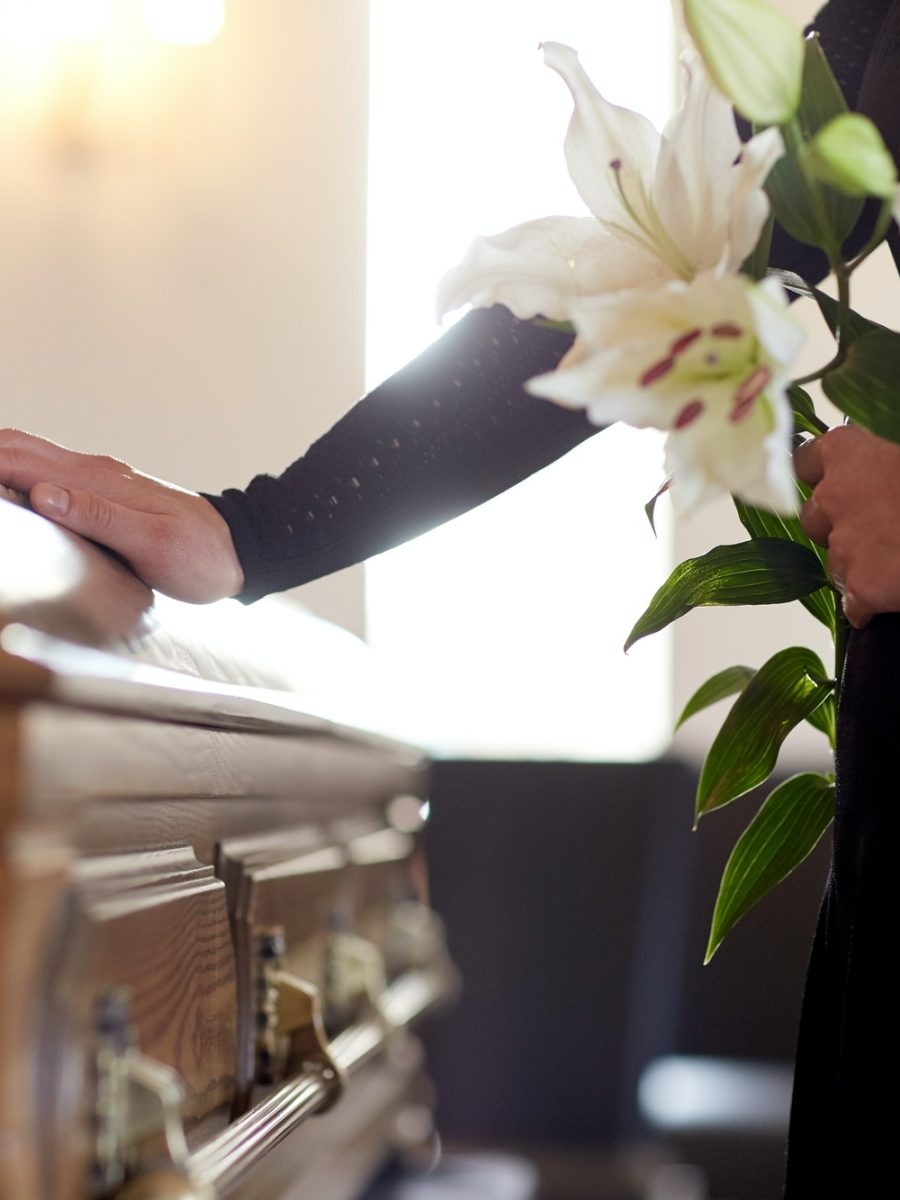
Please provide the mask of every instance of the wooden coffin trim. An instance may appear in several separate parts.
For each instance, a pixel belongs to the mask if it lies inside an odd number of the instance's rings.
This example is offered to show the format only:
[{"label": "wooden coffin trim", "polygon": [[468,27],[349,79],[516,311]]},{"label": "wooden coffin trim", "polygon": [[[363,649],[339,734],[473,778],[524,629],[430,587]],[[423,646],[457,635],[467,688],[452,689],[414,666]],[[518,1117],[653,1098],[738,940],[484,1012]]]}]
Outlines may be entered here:
[{"label": "wooden coffin trim", "polygon": [[[283,602],[251,612],[228,600],[212,606],[181,605],[162,596],[157,606],[153,593],[119,561],[87,541],[0,497],[0,538],[10,565],[0,578],[0,704],[14,704],[42,696],[64,705],[106,713],[139,715],[152,720],[230,730],[333,734],[343,739],[400,745],[383,721],[384,696],[355,699],[349,686],[341,698],[326,699],[334,689],[322,688],[321,660],[309,679],[309,658],[326,658],[329,678],[351,670],[358,685],[369,655],[354,637]],[[274,665],[271,648],[260,653],[261,633],[273,634],[297,640],[297,663],[285,652]]]},{"label": "wooden coffin trim", "polygon": [[208,681],[60,640],[22,625],[11,625],[0,631],[0,701],[7,703],[42,697],[68,707],[114,715],[135,716],[172,725],[192,725],[237,732],[264,732],[299,735],[315,734],[409,752],[409,745],[367,724],[362,714],[347,714],[346,707],[273,689],[245,687]]},{"label": "wooden coffin trim", "polygon": [[[265,1100],[191,1155],[188,1160],[188,1174],[198,1186],[209,1189],[215,1200],[231,1196],[271,1151],[294,1132],[309,1117],[327,1106],[332,1097],[331,1084],[319,1074],[305,1074],[280,1087]],[[404,1036],[401,1031],[434,1008],[452,998],[458,986],[455,970],[447,961],[426,969],[408,972],[389,986],[381,999],[382,1017],[363,1021],[338,1034],[330,1044],[330,1055],[345,1074],[352,1075],[377,1055],[388,1049],[393,1039]]]}]

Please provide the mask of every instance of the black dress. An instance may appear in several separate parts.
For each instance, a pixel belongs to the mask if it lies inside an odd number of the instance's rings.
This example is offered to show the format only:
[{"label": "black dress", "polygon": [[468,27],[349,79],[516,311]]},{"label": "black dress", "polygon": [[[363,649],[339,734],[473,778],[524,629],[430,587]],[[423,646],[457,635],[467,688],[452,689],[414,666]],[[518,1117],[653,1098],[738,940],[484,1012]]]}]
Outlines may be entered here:
[{"label": "black dress", "polygon": [[[888,614],[876,617],[865,630],[852,632],[845,663],[838,722],[836,776],[836,811],[831,869],[813,947],[800,1022],[786,1181],[787,1200],[900,1195],[895,1156],[900,1097],[900,1043],[894,949],[900,927],[900,787],[897,783],[897,732],[900,727],[900,615]],[[900,76],[900,0],[886,0],[870,7],[856,51],[865,53],[856,106],[876,120],[895,159],[900,158],[900,114],[897,103],[897,81]],[[895,263],[900,265],[896,227],[889,238]]]},{"label": "black dress", "polygon": [[[472,312],[432,347],[365,398],[280,477],[257,476],[247,488],[208,497],[228,522],[245,574],[244,600],[298,585],[381,552],[483,502],[551,462],[597,431],[582,415],[525,395],[522,382],[555,366],[571,343],[567,335],[516,320],[503,308]],[[900,616],[878,617],[867,630],[850,637],[839,721],[837,795],[833,864],[812,956],[800,1030],[787,1175],[788,1200],[900,1194],[892,1166],[900,1068],[900,1026],[892,949],[900,926],[900,787],[893,785],[900,714]],[[831,0],[813,22],[849,102],[876,120],[896,158],[900,147],[900,109],[893,101],[900,72],[900,0]],[[773,262],[815,280],[826,272],[823,257],[775,232]]]}]

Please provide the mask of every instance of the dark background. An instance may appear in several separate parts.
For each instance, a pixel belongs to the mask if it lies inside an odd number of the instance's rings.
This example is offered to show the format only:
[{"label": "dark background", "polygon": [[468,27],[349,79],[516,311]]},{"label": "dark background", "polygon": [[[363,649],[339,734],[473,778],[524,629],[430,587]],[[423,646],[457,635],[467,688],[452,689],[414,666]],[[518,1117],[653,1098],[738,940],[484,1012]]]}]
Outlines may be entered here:
[{"label": "dark background", "polygon": [[696,772],[675,760],[643,764],[597,764],[446,761],[435,764],[427,844],[434,904],[447,923],[451,953],[461,970],[465,986],[457,1006],[428,1029],[429,1061],[438,1089],[440,1126],[446,1140],[468,1144],[562,1148],[585,1154],[613,1153],[649,1135],[635,1103],[638,1077],[648,1062],[663,1054],[709,1055],[752,1060],[791,1060],[808,951],[828,863],[828,838],[789,880],[743,919],[707,967],[701,966],[716,892],[729,850],[754,813],[761,795],[749,796],[704,817],[697,832],[691,830]]}]

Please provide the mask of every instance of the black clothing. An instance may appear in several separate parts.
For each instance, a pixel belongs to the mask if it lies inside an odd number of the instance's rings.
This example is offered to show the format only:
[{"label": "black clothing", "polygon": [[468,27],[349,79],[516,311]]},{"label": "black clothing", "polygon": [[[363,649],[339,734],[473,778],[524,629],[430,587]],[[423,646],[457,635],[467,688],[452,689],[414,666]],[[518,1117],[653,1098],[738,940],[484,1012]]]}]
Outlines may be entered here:
[{"label": "black clothing", "polygon": [[900,788],[897,783],[897,731],[900,714],[900,614],[877,616],[866,629],[852,634],[843,680],[838,728],[837,781],[832,866],[812,953],[800,1026],[788,1159],[786,1196],[791,1200],[852,1200],[894,1195],[898,1189],[895,1167],[900,1059],[900,1026],[894,952],[900,924],[898,857],[900,846]]},{"label": "black clothing", "polygon": [[[850,1200],[893,1195],[898,1190],[895,1161],[900,1063],[900,1034],[893,952],[900,928],[900,808],[897,782],[897,730],[900,725],[900,613],[877,616],[865,630],[852,632],[845,662],[838,719],[836,767],[836,809],[831,870],[811,956],[799,1032],[785,1194],[788,1200]],[[900,62],[900,0],[867,5],[869,46],[860,80],[857,107],[875,120],[896,160],[900,160],[900,115],[896,101]],[[895,262],[900,268],[900,246],[895,225],[889,240]],[[865,49],[857,38],[856,54]]]},{"label": "black clothing", "polygon": [[[247,600],[300,583],[366,558],[475,506],[562,455],[595,431],[582,414],[524,394],[523,380],[554,367],[570,344],[565,334],[514,319],[500,307],[470,314],[437,343],[362,401],[280,477],[259,476],[245,489],[209,498],[228,522],[245,572]],[[850,638],[839,718],[836,822],[833,864],[812,958],[799,1039],[787,1182],[788,1200],[854,1199],[892,1193],[896,1085],[900,1077],[900,1030],[892,974],[892,947],[900,929],[900,802],[892,785],[900,714],[900,615],[877,618],[867,630]],[[830,0],[814,23],[849,104],[875,119],[896,157],[900,148],[900,107],[893,103],[900,74],[900,0]],[[776,229],[771,261],[815,281],[825,273],[819,252],[797,245]],[[890,242],[900,262],[896,228]]]},{"label": "black clothing", "polygon": [[229,525],[245,575],[244,600],[304,583],[386,550],[480,504],[547,465],[597,431],[581,411],[571,411],[525,393],[521,387],[529,377],[555,368],[573,340],[567,333],[514,319],[503,306],[469,313],[443,337],[361,401],[279,477],[257,476],[244,491],[228,490],[220,497],[208,496]]}]

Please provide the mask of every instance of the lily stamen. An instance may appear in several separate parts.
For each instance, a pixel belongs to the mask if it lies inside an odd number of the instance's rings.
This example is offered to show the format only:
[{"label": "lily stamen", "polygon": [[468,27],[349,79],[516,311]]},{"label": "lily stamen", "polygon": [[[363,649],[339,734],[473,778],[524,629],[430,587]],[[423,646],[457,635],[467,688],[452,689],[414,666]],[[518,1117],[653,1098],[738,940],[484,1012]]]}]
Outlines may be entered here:
[{"label": "lily stamen", "polygon": [[677,338],[671,345],[670,350],[671,354],[676,357],[682,354],[702,336],[702,329],[695,328]]},{"label": "lily stamen", "polygon": [[622,178],[622,159],[614,158],[609,165],[614,177],[616,190],[624,211],[644,236],[640,238],[635,236],[633,232],[607,221],[607,226],[625,234],[666,263],[677,276],[685,280],[691,279],[695,273],[660,219],[642,181],[639,181],[640,199],[643,212],[641,216],[627,194]]},{"label": "lily stamen", "polygon": [[772,378],[772,371],[767,365],[761,364],[741,383],[734,394],[733,405],[729,418],[735,424],[747,416],[755,401],[764,390]]},{"label": "lily stamen", "polygon": [[698,398],[691,401],[682,408],[677,415],[672,428],[677,431],[684,429],[695,421],[702,413],[705,407],[704,402]]},{"label": "lily stamen", "polygon": [[669,356],[650,366],[639,378],[639,385],[642,387],[647,387],[666,375],[675,367],[675,357]]}]

